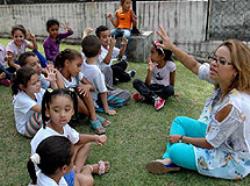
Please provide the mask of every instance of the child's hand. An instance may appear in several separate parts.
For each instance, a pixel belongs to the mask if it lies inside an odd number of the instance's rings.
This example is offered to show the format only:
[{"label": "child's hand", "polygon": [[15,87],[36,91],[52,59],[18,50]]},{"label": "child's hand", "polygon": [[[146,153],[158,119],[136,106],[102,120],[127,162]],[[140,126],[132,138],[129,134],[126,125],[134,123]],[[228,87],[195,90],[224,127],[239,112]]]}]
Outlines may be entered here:
[{"label": "child's hand", "polygon": [[46,73],[47,77],[45,79],[50,82],[55,82],[57,78],[55,77],[57,77],[56,72],[57,71],[53,68],[49,67],[45,69],[47,70],[43,71]]},{"label": "child's hand", "polygon": [[169,137],[169,142],[171,143],[175,143],[179,142],[180,138],[181,140],[181,135],[172,135],[170,136]]},{"label": "child's hand", "polygon": [[96,135],[96,142],[98,145],[102,145],[106,143],[107,139],[107,136],[105,135]]},{"label": "child's hand", "polygon": [[65,31],[67,31],[67,32],[72,30],[69,25],[69,23],[61,23],[60,25],[62,26]]},{"label": "child's hand", "polygon": [[113,48],[112,49],[114,48],[116,43],[116,39],[114,37],[110,37],[109,42],[109,48]]},{"label": "child's hand", "polygon": [[149,72],[152,72],[154,67],[155,67],[155,64],[151,61],[151,57],[150,55],[147,59],[148,67],[149,68],[147,68]]},{"label": "child's hand", "polygon": [[111,20],[113,19],[113,17],[111,13],[108,13],[107,16],[108,19]]},{"label": "child's hand", "polygon": [[86,95],[87,97],[89,93],[91,88],[91,85],[85,84],[80,84],[77,88],[77,92],[81,95],[85,97]]},{"label": "child's hand", "polygon": [[115,110],[111,109],[109,109],[106,113],[109,115],[113,116],[114,115],[117,113]]},{"label": "child's hand", "polygon": [[86,37],[87,36],[94,31],[94,29],[90,27],[88,27],[84,29],[83,33],[83,37]]},{"label": "child's hand", "polygon": [[27,33],[27,37],[26,38],[31,41],[36,41],[36,39],[35,35],[30,32],[30,30],[28,30]]}]

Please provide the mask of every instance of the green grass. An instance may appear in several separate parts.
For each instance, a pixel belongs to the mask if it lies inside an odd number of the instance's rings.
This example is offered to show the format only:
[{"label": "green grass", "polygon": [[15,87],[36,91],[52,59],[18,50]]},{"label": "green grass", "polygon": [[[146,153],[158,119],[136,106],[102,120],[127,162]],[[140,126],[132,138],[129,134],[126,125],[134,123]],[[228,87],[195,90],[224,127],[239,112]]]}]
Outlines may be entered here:
[{"label": "green grass", "polygon": [[[250,179],[247,178],[242,181],[228,181],[205,177],[195,172],[184,170],[180,172],[171,174],[158,176],[147,173],[144,168],[145,164],[153,159],[160,158],[164,150],[166,139],[168,129],[172,120],[177,116],[183,115],[198,118],[206,99],[211,93],[213,87],[201,81],[178,62],[177,63],[177,69],[176,92],[180,94],[179,100],[172,98],[168,100],[166,106],[161,111],[156,112],[152,106],[131,101],[128,106],[118,109],[118,115],[109,118],[112,123],[107,132],[108,140],[107,144],[101,147],[93,145],[91,153],[88,159],[88,163],[94,163],[101,159],[111,161],[111,169],[109,173],[101,177],[95,175],[95,184],[105,186],[121,186],[126,185],[140,186],[183,185],[250,185]],[[29,178],[26,169],[26,163],[29,156],[30,150],[29,140],[17,134],[14,123],[12,103],[11,89],[0,86],[0,181],[0,185],[27,185]],[[136,78],[145,79],[146,63],[131,63],[128,65],[130,69],[136,69],[137,73]],[[84,125],[76,128],[83,133],[92,133],[88,126]],[[119,87],[133,91],[131,83],[119,84]],[[62,48],[71,47],[79,49],[79,46],[62,45]],[[8,40],[4,39],[0,39],[0,43],[6,45]],[[40,44],[40,51],[43,51]]]}]

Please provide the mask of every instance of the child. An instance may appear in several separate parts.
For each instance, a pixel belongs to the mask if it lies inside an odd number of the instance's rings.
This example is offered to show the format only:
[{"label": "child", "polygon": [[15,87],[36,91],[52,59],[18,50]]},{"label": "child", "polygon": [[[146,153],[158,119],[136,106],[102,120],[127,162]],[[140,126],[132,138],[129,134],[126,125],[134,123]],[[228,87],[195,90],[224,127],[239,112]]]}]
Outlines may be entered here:
[{"label": "child", "polygon": [[59,21],[58,21],[55,19],[49,19],[46,24],[47,32],[48,30],[49,35],[44,41],[43,46],[45,54],[47,60],[51,62],[54,62],[57,55],[59,54],[60,50],[60,44],[61,40],[73,34],[73,32],[71,28],[70,29],[67,25],[63,25],[66,27],[64,28],[66,32],[64,33],[59,33],[59,25],[60,27]]},{"label": "child", "polygon": [[[65,137],[61,136],[50,136],[42,141],[38,146],[35,153],[31,156],[27,164],[28,171],[32,181],[32,184],[36,184],[39,186],[64,186],[68,185],[63,175],[69,173],[73,166],[72,161],[74,151],[74,147],[70,140]],[[74,174],[74,186],[89,185],[93,185],[93,179],[87,177],[82,174]],[[41,170],[36,172],[35,167],[36,165]],[[84,184],[82,184],[83,180],[84,178]],[[31,184],[28,185],[31,186]]]},{"label": "child", "polygon": [[18,60],[21,67],[25,66],[29,66],[34,69],[39,76],[39,78],[41,82],[41,87],[46,90],[46,89],[50,87],[56,89],[54,88],[58,88],[58,80],[61,76],[59,72],[51,65],[47,65],[47,67],[45,68],[41,68],[40,61],[37,56],[34,52],[29,51],[21,54]]},{"label": "child", "polygon": [[55,61],[55,68],[60,69],[61,75],[62,73],[63,85],[59,88],[74,88],[78,94],[79,112],[83,113],[90,118],[90,122],[91,128],[93,128],[97,134],[104,134],[105,132],[105,127],[110,124],[110,122],[102,117],[98,115],[96,115],[95,109],[92,97],[89,91],[93,91],[94,89],[93,85],[88,81],[80,71],[81,71],[81,66],[83,61],[81,53],[75,50],[71,49],[65,49],[64,51],[60,52]]},{"label": "child", "polygon": [[[8,64],[10,68],[8,71],[12,73],[14,73],[18,68],[19,70],[20,66],[18,63],[18,59],[21,54],[25,52],[26,48],[35,49],[37,49],[37,45],[35,36],[29,32],[27,33],[26,29],[22,26],[24,25],[17,25],[12,27],[11,33],[13,40],[9,42],[6,48],[7,54],[7,58]],[[26,40],[27,39],[28,39],[32,42],[31,43]]]},{"label": "child", "polygon": [[30,67],[22,67],[17,71],[13,81],[12,89],[14,97],[13,101],[14,105],[14,113],[16,126],[17,130],[20,134],[25,136],[29,138],[33,137],[37,131],[38,131],[42,124],[41,116],[40,111],[41,113],[41,101],[45,90],[41,89],[39,77],[35,71]]},{"label": "child", "polygon": [[[110,30],[105,26],[100,26],[95,30],[96,35],[100,40],[102,45],[101,48],[101,52],[98,58],[98,65],[105,76],[105,80],[113,78],[112,79],[114,83],[118,82],[127,82],[131,80],[132,79],[130,78],[135,76],[135,71],[133,70],[127,73],[125,71],[128,65],[127,61],[123,59],[126,58],[125,53],[127,46],[127,41],[124,37],[121,45],[121,49],[116,48],[115,46],[116,40],[110,36]],[[111,64],[113,60],[119,60],[119,62],[115,64]],[[111,68],[112,73],[108,72],[110,71],[105,69],[110,68]],[[113,77],[109,78],[110,74],[112,75],[113,73]],[[108,85],[112,86],[112,82]]]},{"label": "child", "polygon": [[121,89],[116,89],[112,91],[108,91],[107,86],[106,88],[104,76],[101,71],[97,66],[96,64],[97,58],[101,48],[101,43],[97,36],[91,35],[89,35],[84,38],[81,44],[82,50],[82,51],[86,57],[86,59],[83,64],[82,67],[82,71],[83,73],[89,81],[93,84],[95,88],[95,92],[92,92],[93,98],[96,104],[96,108],[100,111],[102,111],[109,115],[115,115],[116,111],[112,108],[108,106],[115,107],[120,107],[124,105],[129,101],[130,97],[130,95],[128,91],[120,90]]},{"label": "child", "polygon": [[165,101],[170,96],[174,95],[174,90],[175,76],[176,66],[172,59],[172,52],[169,50],[164,50],[156,45],[161,42],[159,41],[154,41],[151,50],[151,55],[148,59],[148,68],[146,77],[145,82],[137,79],[133,81],[133,87],[140,93],[135,93],[132,98],[137,101],[145,101],[151,104],[153,104],[155,109],[159,110],[164,107]]},{"label": "child", "polygon": [[[87,176],[92,178],[91,174],[96,173],[103,174],[107,172],[109,168],[109,163],[101,161],[97,164],[89,165],[84,166],[86,160],[89,152],[90,146],[90,142],[94,142],[101,145],[105,143],[108,138],[104,135],[99,136],[97,135],[88,135],[80,134],[75,130],[68,125],[73,115],[77,113],[77,96],[75,92],[67,89],[55,89],[57,90],[48,89],[45,93],[43,98],[42,105],[42,118],[44,127],[40,129],[34,137],[31,142],[31,154],[35,153],[39,144],[45,139],[51,136],[63,136],[69,139],[74,145],[74,152],[72,161],[75,168],[75,172],[78,173],[82,172]],[[73,170],[68,174],[64,176],[68,184],[74,182],[72,180],[72,174],[74,174]]]},{"label": "child", "polygon": [[6,55],[6,51],[4,46],[0,44],[0,85],[3,85],[8,87],[9,85],[10,87],[10,79],[11,75],[7,70]]},{"label": "child", "polygon": [[132,25],[136,25],[137,19],[137,18],[132,9],[131,8],[131,0],[121,0],[120,2],[121,6],[115,13],[115,18],[113,18],[112,14],[108,14],[107,16],[110,21],[115,28],[111,32],[112,36],[115,36],[115,38],[119,37],[123,37],[129,38],[131,34],[131,29]]}]

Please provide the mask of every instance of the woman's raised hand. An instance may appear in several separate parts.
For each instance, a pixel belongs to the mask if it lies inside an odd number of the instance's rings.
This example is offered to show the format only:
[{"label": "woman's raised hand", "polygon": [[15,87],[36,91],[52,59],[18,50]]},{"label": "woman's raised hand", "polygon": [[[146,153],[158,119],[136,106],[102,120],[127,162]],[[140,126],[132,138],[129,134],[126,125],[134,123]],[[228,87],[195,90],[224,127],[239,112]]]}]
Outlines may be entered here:
[{"label": "woman's raised hand", "polygon": [[162,26],[159,26],[159,30],[156,32],[158,36],[160,36],[163,42],[163,44],[159,43],[157,43],[157,46],[161,46],[160,47],[165,49],[172,50],[173,44],[170,39],[167,33]]}]

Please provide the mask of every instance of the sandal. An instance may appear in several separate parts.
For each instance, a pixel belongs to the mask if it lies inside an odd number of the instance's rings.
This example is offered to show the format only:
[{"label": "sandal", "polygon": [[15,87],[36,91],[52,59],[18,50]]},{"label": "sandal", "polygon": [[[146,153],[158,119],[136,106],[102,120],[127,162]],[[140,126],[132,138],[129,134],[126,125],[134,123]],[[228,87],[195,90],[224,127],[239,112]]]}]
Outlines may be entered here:
[{"label": "sandal", "polygon": [[94,172],[94,167],[92,173],[100,175],[100,176],[106,174],[104,173],[108,173],[110,168],[110,163],[108,161],[104,161],[100,160],[98,163],[98,168],[97,172]]},{"label": "sandal", "polygon": [[90,120],[90,124],[92,129],[94,129],[96,134],[100,135],[105,134],[106,131],[105,128],[104,129],[99,119],[96,120]]},{"label": "sandal", "polygon": [[105,127],[109,126],[111,122],[107,119],[99,115],[96,115],[98,120],[100,121],[103,127]]},{"label": "sandal", "polygon": [[155,160],[151,162],[146,165],[146,171],[147,169],[150,173],[157,174],[165,174],[169,172],[179,171],[180,169],[180,167],[179,167],[173,163],[165,164],[164,165],[161,161],[157,160]]}]

